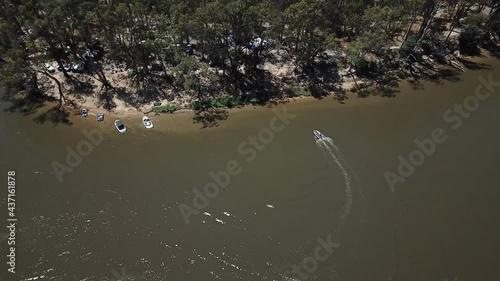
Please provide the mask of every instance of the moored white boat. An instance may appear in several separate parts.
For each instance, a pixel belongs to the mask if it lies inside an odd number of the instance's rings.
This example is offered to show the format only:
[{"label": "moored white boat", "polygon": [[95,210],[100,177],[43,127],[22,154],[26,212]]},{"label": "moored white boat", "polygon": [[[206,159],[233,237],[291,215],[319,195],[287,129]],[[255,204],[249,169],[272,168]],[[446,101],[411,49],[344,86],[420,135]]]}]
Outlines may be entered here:
[{"label": "moored white boat", "polygon": [[101,112],[98,113],[96,118],[97,122],[102,122],[104,119],[104,114]]},{"label": "moored white boat", "polygon": [[151,120],[146,116],[143,116],[142,120],[145,127],[149,129],[153,128],[153,124]]},{"label": "moored white boat", "polygon": [[115,120],[115,126],[120,133],[125,133],[127,130],[124,124],[119,120]]}]

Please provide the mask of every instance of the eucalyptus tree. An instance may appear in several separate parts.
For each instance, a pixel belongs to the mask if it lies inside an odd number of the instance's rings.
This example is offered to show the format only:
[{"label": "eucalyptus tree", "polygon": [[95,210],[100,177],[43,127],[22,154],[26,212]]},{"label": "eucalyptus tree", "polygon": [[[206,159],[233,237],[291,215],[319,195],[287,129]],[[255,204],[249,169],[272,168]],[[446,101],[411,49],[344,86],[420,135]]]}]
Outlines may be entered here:
[{"label": "eucalyptus tree", "polygon": [[288,22],[288,26],[287,31],[293,43],[293,47],[292,49],[298,63],[307,69],[313,66],[315,59],[319,53],[323,51],[325,46],[324,43],[327,36],[324,31],[327,16],[325,13],[325,1],[319,0],[302,0],[299,2],[289,6],[285,12]]},{"label": "eucalyptus tree", "polygon": [[28,41],[33,39],[33,33],[30,29],[25,27],[25,23],[29,21],[27,15],[35,11],[35,5],[34,1],[27,1],[24,3],[18,3],[14,1],[5,0],[0,2],[1,7],[0,12],[0,56],[2,63],[0,70],[0,81],[9,87],[13,91],[8,91],[7,94],[15,94],[19,90],[24,91],[28,96],[40,98],[43,94],[38,86],[37,65],[33,65],[33,60],[30,58],[33,52]]},{"label": "eucalyptus tree", "polygon": [[451,6],[453,7],[452,11],[450,14],[451,21],[450,24],[449,32],[446,38],[446,41],[448,41],[453,32],[459,23],[461,19],[465,17],[472,6],[476,3],[475,1],[467,0],[452,0],[451,2]]}]

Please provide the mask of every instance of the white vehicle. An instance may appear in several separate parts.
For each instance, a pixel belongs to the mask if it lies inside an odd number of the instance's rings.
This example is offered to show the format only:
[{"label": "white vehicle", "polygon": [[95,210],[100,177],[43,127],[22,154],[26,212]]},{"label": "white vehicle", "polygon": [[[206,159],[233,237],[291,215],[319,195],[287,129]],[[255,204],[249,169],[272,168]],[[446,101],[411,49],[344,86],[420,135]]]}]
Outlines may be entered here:
[{"label": "white vehicle", "polygon": [[66,65],[62,65],[64,66],[59,66],[58,65],[57,70],[62,71],[63,71],[63,70],[67,72],[71,70],[70,66]]},{"label": "white vehicle", "polygon": [[153,128],[153,124],[151,120],[146,116],[143,116],[142,120],[145,127],[149,129]]},{"label": "white vehicle", "polygon": [[76,62],[71,65],[71,70],[76,73],[80,73],[84,72],[85,68],[85,66],[84,62],[80,61]]},{"label": "white vehicle", "polygon": [[124,124],[119,120],[115,120],[115,126],[120,133],[125,133],[127,130]]},{"label": "white vehicle", "polygon": [[46,71],[50,73],[54,73],[56,70],[53,66],[47,63],[45,63],[44,67]]}]

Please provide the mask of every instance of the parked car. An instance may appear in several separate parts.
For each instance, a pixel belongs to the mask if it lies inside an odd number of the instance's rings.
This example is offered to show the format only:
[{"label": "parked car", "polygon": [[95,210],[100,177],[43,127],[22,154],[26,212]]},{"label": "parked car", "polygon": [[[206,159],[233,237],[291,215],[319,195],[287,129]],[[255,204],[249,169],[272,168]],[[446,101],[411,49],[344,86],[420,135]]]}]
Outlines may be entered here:
[{"label": "parked car", "polygon": [[44,68],[47,72],[52,73],[54,73],[56,70],[53,66],[47,63],[45,63]]},{"label": "parked car", "polygon": [[185,53],[189,55],[193,55],[194,51],[192,44],[186,44],[185,47]]},{"label": "parked car", "polygon": [[266,50],[269,46],[269,45],[268,41],[259,37],[260,38],[256,38],[250,42],[250,44],[246,47],[249,49],[253,51],[260,49]]},{"label": "parked car", "polygon": [[85,58],[88,59],[92,59],[96,61],[98,61],[102,59],[104,55],[104,49],[99,45],[94,45],[88,49],[84,55]]},{"label": "parked car", "polygon": [[57,70],[62,71],[63,71],[63,69],[66,71],[70,71],[71,69],[69,65],[64,64],[63,66],[59,66],[58,65]]},{"label": "parked car", "polygon": [[71,67],[71,71],[78,73],[81,73],[85,71],[85,63],[82,61],[76,61],[78,62],[74,62]]}]

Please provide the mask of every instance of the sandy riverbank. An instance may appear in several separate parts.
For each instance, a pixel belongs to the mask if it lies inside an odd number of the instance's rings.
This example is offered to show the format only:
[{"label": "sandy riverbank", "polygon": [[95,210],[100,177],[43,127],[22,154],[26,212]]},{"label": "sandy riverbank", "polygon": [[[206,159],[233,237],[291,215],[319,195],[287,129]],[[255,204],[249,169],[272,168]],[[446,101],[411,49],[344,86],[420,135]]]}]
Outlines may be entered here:
[{"label": "sandy riverbank", "polygon": [[[102,96],[102,84],[96,79],[89,75],[79,74],[71,74],[81,82],[88,86],[86,94],[74,93],[75,85],[67,82],[61,83],[66,99],[73,102],[74,106],[65,106],[65,109],[70,112],[70,116],[80,116],[81,109],[85,108],[89,110],[89,115],[93,120],[99,112],[103,112],[107,118],[120,119],[139,119],[144,115],[152,116],[157,114],[151,111],[154,104],[175,104],[179,109],[172,113],[175,115],[188,113],[197,115],[201,113],[188,108],[192,98],[179,95],[170,96],[163,99],[146,102],[138,101],[139,96],[120,97],[115,95],[110,98],[114,108],[108,110],[103,107]],[[354,92],[356,85],[351,75],[348,75],[344,70],[339,72],[340,78],[338,85],[338,91],[343,93],[342,104],[346,105],[351,104],[363,95]],[[110,82],[120,88],[124,88],[131,89],[132,85],[124,70],[116,71],[106,70],[109,77]],[[281,79],[292,76],[294,69],[292,65],[277,65],[266,64],[263,68],[271,73],[279,79]],[[276,98],[269,100],[268,105],[295,102],[311,102],[318,99],[311,96],[297,96],[293,97]],[[496,59],[487,51],[483,51],[482,57],[468,57],[463,59],[476,64],[487,64],[490,59]],[[249,105],[237,107],[231,109],[223,108],[213,108],[214,111],[224,111],[224,115],[233,114],[239,111],[243,108],[250,109],[263,106]],[[56,84],[50,79],[44,76],[45,87],[52,91],[54,98],[58,97]],[[356,78],[358,85],[373,83],[373,81]],[[61,81],[65,81],[62,72],[57,72],[52,75]],[[337,98],[338,92],[329,92],[325,98]],[[398,84],[410,82],[405,80],[400,80]],[[208,119],[213,118],[208,115]]]}]

